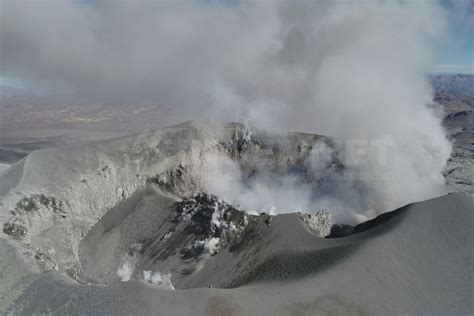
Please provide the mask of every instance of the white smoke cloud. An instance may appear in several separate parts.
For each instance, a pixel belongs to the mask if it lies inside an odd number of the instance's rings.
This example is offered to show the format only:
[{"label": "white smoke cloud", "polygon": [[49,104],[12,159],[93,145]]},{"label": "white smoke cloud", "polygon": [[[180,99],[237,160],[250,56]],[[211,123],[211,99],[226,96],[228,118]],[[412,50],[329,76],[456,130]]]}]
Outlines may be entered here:
[{"label": "white smoke cloud", "polygon": [[167,274],[162,274],[159,272],[152,273],[152,271],[143,271],[143,277],[145,281],[159,288],[167,290],[175,290],[175,288],[171,280],[171,273]]},{"label": "white smoke cloud", "polygon": [[296,174],[281,175],[274,177],[262,170],[260,175],[248,179],[238,163],[230,158],[222,154],[207,154],[202,157],[202,176],[200,186],[204,191],[215,194],[226,201],[239,206],[251,214],[257,214],[264,212],[273,215],[277,214],[298,212],[307,213],[315,213],[320,210],[329,210],[333,215],[334,222],[341,222],[350,223],[354,222],[356,214],[363,211],[365,207],[361,199],[361,193],[355,185],[353,179],[344,177],[344,174],[336,173],[329,161],[335,152],[323,143],[317,143],[310,155],[307,162],[311,168],[311,181],[306,181]]},{"label": "white smoke cloud", "polygon": [[123,257],[122,255],[120,262],[119,267],[116,273],[119,278],[120,278],[122,282],[126,282],[130,280],[132,277],[135,270],[138,259],[136,255],[124,255]]},{"label": "white smoke cloud", "polygon": [[320,141],[315,144],[312,149],[310,153],[309,158],[307,162],[312,171],[317,175],[321,175],[322,176],[327,173],[332,173],[334,167],[332,164],[334,159],[337,155],[334,149],[329,147],[326,143]]},{"label": "white smoke cloud", "polygon": [[[137,254],[126,254],[121,257],[119,267],[116,273],[123,283],[131,280],[133,278],[139,258]],[[143,280],[152,285],[158,288],[170,290],[175,290],[174,286],[171,280],[171,273],[165,274],[158,272],[154,272],[147,270],[143,272]]]},{"label": "white smoke cloud", "polygon": [[[52,1],[22,2],[3,0],[0,33],[1,55],[0,71],[5,75],[20,76],[35,86],[49,81],[65,84],[78,93],[101,98],[114,98],[131,101],[147,99],[184,109],[187,116],[182,119],[200,118],[242,122],[263,127],[278,127],[308,132],[314,132],[349,140],[346,144],[367,143],[364,156],[357,163],[347,160],[356,179],[345,180],[328,189],[331,194],[320,196],[315,205],[309,188],[298,185],[291,179],[281,179],[278,184],[253,183],[249,190],[234,179],[222,179],[227,185],[208,184],[210,189],[217,190],[224,196],[239,196],[240,203],[263,210],[338,208],[349,213],[369,210],[386,211],[407,203],[439,195],[444,191],[441,173],[451,149],[432,104],[432,93],[424,75],[431,67],[433,41],[446,29],[445,14],[436,1],[243,1],[228,5],[196,1],[113,1],[98,1],[97,5],[89,5],[76,1]],[[315,149],[315,159],[324,159],[324,153]],[[380,164],[380,151],[372,148],[380,149],[388,159]],[[375,145],[380,140],[388,140],[388,145]],[[232,162],[222,162],[232,168]]]}]

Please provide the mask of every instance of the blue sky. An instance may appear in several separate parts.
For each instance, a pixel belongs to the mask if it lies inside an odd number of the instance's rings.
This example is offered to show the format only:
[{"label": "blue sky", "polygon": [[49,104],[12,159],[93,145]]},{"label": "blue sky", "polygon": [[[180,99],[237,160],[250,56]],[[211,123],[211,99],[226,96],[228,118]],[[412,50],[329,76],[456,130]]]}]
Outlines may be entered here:
[{"label": "blue sky", "polygon": [[449,27],[446,36],[438,42],[436,55],[435,62],[433,66],[433,72],[464,73],[474,73],[474,0],[443,0],[442,4],[450,14],[449,19]]}]

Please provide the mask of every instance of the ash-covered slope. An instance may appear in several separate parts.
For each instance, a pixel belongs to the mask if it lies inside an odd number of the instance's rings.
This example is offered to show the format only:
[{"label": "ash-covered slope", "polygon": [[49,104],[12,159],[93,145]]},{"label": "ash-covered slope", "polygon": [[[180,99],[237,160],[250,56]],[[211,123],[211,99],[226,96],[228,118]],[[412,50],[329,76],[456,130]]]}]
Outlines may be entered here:
[{"label": "ash-covered slope", "polygon": [[[123,281],[133,279],[149,282],[146,273],[171,276],[173,288],[180,289],[203,287],[235,287],[252,280],[255,267],[283,251],[297,251],[299,242],[312,240],[316,244],[320,239],[328,234],[331,227],[329,212],[321,211],[314,214],[289,214],[273,216],[266,214],[250,215],[214,196],[204,193],[198,193],[190,198],[178,201],[160,191],[156,186],[152,185],[145,192],[141,192],[132,198],[139,202],[132,208],[125,202],[108,212],[91,231],[81,243],[80,255],[83,271],[77,278],[100,284],[110,284],[118,282],[117,273]],[[286,233],[285,228],[293,225],[298,226],[297,234]],[[120,220],[120,213],[125,207],[128,211],[127,217]],[[261,272],[260,276],[272,277],[272,270]]]},{"label": "ash-covered slope", "polygon": [[[451,194],[439,198],[410,205],[387,215],[363,228],[361,232],[344,238],[320,239],[307,233],[302,224],[292,215],[277,216],[270,225],[274,231],[274,236],[291,245],[261,263],[256,264],[254,274],[246,280],[254,285],[235,288],[231,290],[208,288],[170,291],[153,288],[145,282],[133,281],[105,286],[77,285],[55,274],[33,274],[26,269],[23,261],[16,257],[13,246],[0,239],[0,250],[2,254],[2,270],[9,280],[1,286],[8,286],[14,292],[3,292],[3,298],[7,312],[24,314],[41,313],[72,314],[143,314],[216,315],[229,314],[256,315],[267,314],[290,315],[310,314],[333,315],[400,314],[467,315],[473,312],[472,295],[473,258],[472,253],[474,205],[472,198],[461,194]],[[267,244],[265,239],[253,238],[252,247],[266,248]],[[228,253],[229,258],[242,255]],[[218,269],[214,273],[221,275]]]}]

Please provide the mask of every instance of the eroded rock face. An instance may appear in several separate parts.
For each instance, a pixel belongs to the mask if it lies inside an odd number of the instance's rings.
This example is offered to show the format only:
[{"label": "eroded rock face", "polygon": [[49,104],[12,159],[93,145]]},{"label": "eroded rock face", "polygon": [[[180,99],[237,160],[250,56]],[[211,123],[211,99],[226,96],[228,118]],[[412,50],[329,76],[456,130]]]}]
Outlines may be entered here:
[{"label": "eroded rock face", "polygon": [[17,223],[13,220],[10,221],[4,224],[3,231],[4,233],[13,237],[17,239],[20,239],[27,235],[27,230],[25,226],[19,223]]},{"label": "eroded rock face", "polygon": [[175,168],[170,170],[167,170],[155,176],[150,177],[148,180],[149,183],[154,183],[160,186],[165,190],[173,193],[179,196],[187,196],[198,188],[198,176],[195,175],[191,167],[187,166],[180,165]]},{"label": "eroded rock face", "polygon": [[303,220],[315,234],[323,238],[329,236],[331,232],[332,223],[331,220],[331,213],[326,210],[322,210],[312,214],[303,214],[302,216]]},{"label": "eroded rock face", "polygon": [[220,143],[222,146],[224,151],[228,152],[231,157],[236,158],[241,157],[242,153],[248,150],[252,147],[258,146],[259,147],[265,148],[264,143],[259,141],[252,137],[252,133],[250,129],[246,126],[239,124],[233,124],[237,127],[229,132],[230,136],[229,138],[224,140]]},{"label": "eroded rock face", "polygon": [[220,249],[238,240],[240,236],[254,216],[248,214],[243,210],[231,205],[214,195],[201,192],[177,202],[176,201],[165,222],[170,225],[163,225],[154,236],[149,236],[149,240],[138,240],[139,248],[134,243],[129,251],[129,255],[138,254],[159,260],[166,260],[171,257],[176,256],[183,260],[192,259],[198,261],[218,253]]},{"label": "eroded rock face", "polygon": [[175,216],[176,229],[180,229],[180,225],[185,225],[184,230],[193,237],[192,244],[186,247],[181,250],[181,257],[185,259],[191,257],[202,254],[204,251],[212,255],[218,252],[221,247],[226,245],[239,237],[248,224],[250,215],[248,215],[242,210],[236,208],[230,205],[216,196],[205,193],[199,193],[188,199],[186,199],[176,204],[177,215]]},{"label": "eroded rock face", "polygon": [[472,195],[474,195],[474,160],[471,158],[474,157],[474,141],[470,144],[456,144],[451,156],[448,160],[447,165],[443,173],[443,175],[446,179],[448,183],[462,192]]},{"label": "eroded rock face", "polygon": [[179,278],[183,281],[177,283],[179,287],[186,283],[185,279],[202,269],[204,265],[222,250],[227,249],[240,242],[240,238],[250,223],[254,222],[256,217],[248,214],[243,210],[231,205],[214,195],[201,192],[189,198],[176,202],[160,229],[147,239],[138,241],[132,244],[126,255],[130,258],[134,258],[136,270],[132,277],[141,279],[142,271],[155,271],[160,273],[173,275],[174,279]]}]

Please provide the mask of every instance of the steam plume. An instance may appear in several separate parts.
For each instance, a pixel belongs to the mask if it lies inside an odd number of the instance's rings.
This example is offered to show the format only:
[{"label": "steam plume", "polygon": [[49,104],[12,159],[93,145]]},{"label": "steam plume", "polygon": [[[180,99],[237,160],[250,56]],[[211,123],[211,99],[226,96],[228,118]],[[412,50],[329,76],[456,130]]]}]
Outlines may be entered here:
[{"label": "steam plume", "polygon": [[[431,64],[431,45],[445,27],[444,13],[435,1],[244,1],[228,4],[220,4],[198,1],[157,2],[101,1],[91,6],[78,1],[20,2],[2,1],[0,41],[1,47],[0,71],[6,75],[19,76],[33,86],[40,86],[46,82],[59,82],[80,94],[102,98],[115,98],[131,102],[149,100],[185,109],[188,117],[242,122],[258,126],[314,132],[349,140],[340,151],[347,151],[346,162],[354,173],[365,176],[360,181],[363,194],[352,197],[352,182],[344,182],[332,190],[361,209],[388,210],[409,202],[434,196],[443,192],[441,172],[452,148],[442,129],[435,107],[431,105],[432,92],[424,77]],[[279,190],[294,186],[285,182],[283,187],[275,188],[254,184],[273,198]],[[290,190],[306,201],[306,190]],[[374,181],[378,176],[385,176],[390,180]]]}]

